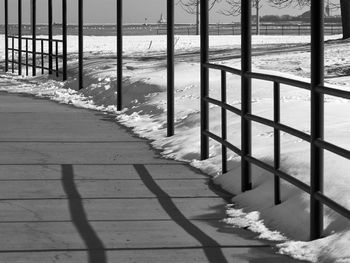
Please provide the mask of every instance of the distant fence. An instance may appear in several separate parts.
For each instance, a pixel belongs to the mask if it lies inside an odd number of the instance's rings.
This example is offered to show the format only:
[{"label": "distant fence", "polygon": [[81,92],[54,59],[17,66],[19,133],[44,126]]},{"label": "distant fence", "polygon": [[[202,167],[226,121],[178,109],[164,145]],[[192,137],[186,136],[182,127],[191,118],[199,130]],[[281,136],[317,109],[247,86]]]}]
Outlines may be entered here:
[{"label": "distant fence", "polygon": [[[308,24],[260,24],[260,35],[310,35],[311,31],[311,26]],[[238,24],[210,24],[208,28],[209,35],[241,35],[241,26]],[[175,34],[182,35],[194,35],[196,32],[196,27],[192,25],[185,26],[175,26]],[[325,24],[324,33],[327,35],[342,34],[342,24]],[[155,29],[158,36],[159,35],[166,34],[166,29],[161,27]],[[256,27],[254,24],[252,27],[252,33],[256,35]]]},{"label": "distant fence", "polygon": [[[311,31],[311,26],[308,24],[260,24],[260,35],[309,35]],[[163,35],[167,34],[167,29],[166,25],[123,25],[123,35]],[[241,26],[238,24],[211,24],[209,27],[209,35],[241,35]],[[84,31],[84,35],[101,36],[115,36],[116,26],[112,25],[84,25],[83,29]],[[174,26],[174,33],[178,35],[196,35],[196,26],[191,24],[187,25],[180,25],[178,24]],[[325,34],[327,35],[342,34],[342,28],[341,24],[330,24],[325,24]],[[78,25],[67,25],[68,35],[78,35]],[[36,31],[40,35],[46,35],[48,30],[48,25],[37,25]],[[62,25],[54,24],[52,27],[53,35],[62,35]],[[23,25],[22,30],[24,34],[30,34],[32,29],[30,25]],[[17,31],[17,25],[9,25],[9,31]],[[256,28],[254,24],[252,27],[252,33],[256,34]],[[0,25],[0,33],[3,33],[4,29]]]},{"label": "distant fence", "polygon": [[[31,26],[23,26],[22,21],[22,0],[17,0],[17,25],[9,25],[9,11],[8,0],[4,0],[4,17],[5,22],[3,27],[5,36],[5,71],[9,71],[10,65],[13,74],[17,69],[18,75],[22,75],[23,66],[25,69],[25,74],[29,76],[29,66],[32,70],[31,72],[34,77],[37,73],[38,68],[43,75],[46,71],[50,74],[54,73],[58,78],[61,73],[63,81],[67,79],[67,8],[67,0],[62,0],[62,39],[54,39],[53,36],[52,26],[53,16],[53,0],[47,0],[48,6],[48,22],[46,34],[48,33],[48,38],[38,38],[36,19],[37,14],[36,10],[37,6],[36,0],[31,0],[30,13],[32,19]],[[61,64],[62,71],[59,69],[60,65]],[[22,35],[30,35],[26,37]]]}]

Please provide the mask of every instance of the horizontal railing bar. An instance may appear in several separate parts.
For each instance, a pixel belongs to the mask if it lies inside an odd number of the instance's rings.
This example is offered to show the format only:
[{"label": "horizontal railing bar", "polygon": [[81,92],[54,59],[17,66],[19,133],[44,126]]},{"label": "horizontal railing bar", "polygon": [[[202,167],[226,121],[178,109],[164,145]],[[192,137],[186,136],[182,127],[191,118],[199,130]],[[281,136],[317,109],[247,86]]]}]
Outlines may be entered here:
[{"label": "horizontal railing bar", "polygon": [[[38,69],[41,69],[50,70],[49,68],[45,67],[41,67],[40,65],[36,65],[37,70]],[[60,70],[50,69],[54,72],[62,73],[64,72]],[[7,62],[12,63],[18,65],[20,64],[16,61],[12,61],[10,60]],[[21,63],[22,66],[26,66],[27,64],[25,63]],[[32,64],[28,64],[28,65],[29,67],[34,66]]]},{"label": "horizontal railing bar", "polygon": [[241,75],[241,70],[234,68],[222,65],[215,64],[211,63],[203,63],[203,66],[209,69],[214,69],[223,71],[231,73],[237,75]]},{"label": "horizontal railing bar", "polygon": [[207,102],[218,106],[234,113],[238,115],[241,115],[241,110],[239,110],[239,109],[232,106],[226,103],[224,103],[218,100],[207,97],[204,97],[203,100]]},{"label": "horizontal railing bar", "polygon": [[283,172],[280,170],[275,170],[272,166],[265,163],[251,156],[246,156],[245,159],[251,163],[265,170],[270,172],[270,173],[274,174],[295,186],[299,188],[305,192],[310,194],[311,192],[310,186],[287,174],[288,173]]},{"label": "horizontal railing bar", "polygon": [[274,75],[261,73],[252,72],[248,72],[247,74],[246,72],[247,77],[251,77],[249,78],[264,80],[274,82],[279,82],[277,83],[293,86],[299,88],[305,89],[307,90],[311,90],[310,85],[310,83],[302,81],[296,80]]},{"label": "horizontal railing bar", "polygon": [[[45,38],[36,38],[37,41],[43,41],[41,40],[49,42],[51,41],[54,42],[62,42],[63,44],[63,40],[59,39],[50,39],[52,40]],[[26,40],[26,39],[30,40],[34,40],[33,38],[29,37],[21,37],[22,40]],[[13,38],[17,39],[20,37],[16,36],[9,36],[7,37],[12,39]]]},{"label": "horizontal railing bar", "polygon": [[319,192],[318,192],[314,194],[314,197],[325,205],[327,206],[338,213],[349,219],[350,219],[350,210],[347,209],[323,194]]},{"label": "horizontal railing bar", "polygon": [[320,147],[320,148],[324,149],[333,153],[341,156],[347,159],[350,159],[350,151],[335,145],[325,141],[319,139],[315,141],[316,146]]},{"label": "horizontal railing bar", "polygon": [[322,94],[334,96],[339,97],[346,99],[350,99],[350,92],[348,91],[341,90],[327,87],[323,86],[316,88],[316,91]]},{"label": "horizontal railing bar", "polygon": [[203,131],[203,134],[220,143],[238,155],[242,156],[241,155],[241,150],[235,146],[225,140],[224,140],[218,136],[208,131]]},{"label": "horizontal railing bar", "polygon": [[[45,52],[43,53],[39,52],[35,52],[38,56],[42,54],[46,56],[57,57],[59,58],[63,58],[63,55],[58,55],[46,53]],[[23,50],[20,51],[23,53],[27,53],[31,54],[34,52],[27,50],[29,51]],[[8,50],[12,50],[17,52],[20,50],[16,49],[8,48]]]},{"label": "horizontal railing bar", "polygon": [[295,129],[280,123],[275,123],[272,121],[262,117],[250,114],[247,114],[246,117],[249,120],[254,121],[259,123],[276,129],[282,131],[299,138],[305,141],[310,142],[311,142],[311,136],[303,132],[299,131]]}]

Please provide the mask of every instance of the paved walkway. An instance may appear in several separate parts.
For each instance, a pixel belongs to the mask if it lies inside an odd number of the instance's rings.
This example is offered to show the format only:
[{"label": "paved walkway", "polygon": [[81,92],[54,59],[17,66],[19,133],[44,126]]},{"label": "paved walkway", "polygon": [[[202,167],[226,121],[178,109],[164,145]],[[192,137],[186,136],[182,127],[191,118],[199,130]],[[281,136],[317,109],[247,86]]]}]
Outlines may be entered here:
[{"label": "paved walkway", "polygon": [[0,93],[0,262],[37,263],[107,263],[148,262],[152,263],[191,262],[295,262],[288,258],[274,254],[271,243],[255,239],[255,235],[245,230],[234,229],[219,222],[224,216],[225,200],[208,187],[208,178],[191,169],[182,163],[160,158],[147,142],[133,136],[114,122],[112,116],[93,111],[79,109],[36,98]]}]

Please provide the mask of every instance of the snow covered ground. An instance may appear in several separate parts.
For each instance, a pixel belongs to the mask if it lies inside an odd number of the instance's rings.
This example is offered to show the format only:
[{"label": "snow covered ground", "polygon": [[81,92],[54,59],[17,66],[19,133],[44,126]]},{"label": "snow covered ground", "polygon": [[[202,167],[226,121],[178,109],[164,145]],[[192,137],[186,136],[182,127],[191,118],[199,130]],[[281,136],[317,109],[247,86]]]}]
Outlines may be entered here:
[{"label": "snow covered ground", "polygon": [[[176,135],[170,138],[166,137],[166,37],[160,36],[125,37],[124,85],[125,107],[122,112],[116,112],[116,76],[115,37],[85,37],[84,90],[77,92],[77,38],[71,35],[68,40],[69,60],[69,79],[64,84],[46,76],[32,78],[18,77],[14,75],[0,73],[0,90],[11,92],[23,92],[82,107],[115,113],[117,121],[126,126],[131,127],[136,134],[151,140],[154,147],[161,150],[163,156],[185,161],[213,176],[215,182],[235,195],[232,202],[236,205],[227,208],[228,217],[224,220],[235,227],[246,227],[258,233],[259,238],[266,238],[280,241],[279,252],[301,259],[317,262],[350,262],[350,222],[329,209],[325,208],[325,238],[311,242],[307,242],[309,233],[309,196],[286,182],[282,183],[282,205],[273,206],[273,177],[268,173],[253,166],[253,190],[245,193],[240,193],[240,158],[231,151],[228,156],[230,168],[228,174],[221,174],[221,146],[213,141],[210,146],[210,160],[199,161],[199,38],[195,36],[177,36],[175,49],[178,55],[176,62]],[[307,80],[310,74],[309,36],[260,36],[253,38],[254,49],[258,53],[253,59],[254,70],[268,70],[269,73],[286,75]],[[307,91],[284,85],[281,88],[281,118],[283,123],[308,133],[310,132],[310,97]],[[350,122],[349,115],[350,105],[348,100],[327,96],[325,107],[326,139],[334,144],[350,149]],[[350,175],[348,169],[349,161],[326,152],[325,157],[325,194],[350,209]],[[310,171],[309,156],[309,144],[283,132],[281,140],[282,144],[282,170],[308,184]],[[326,46],[326,68],[327,82],[346,90],[350,85],[350,44],[338,41],[329,41]],[[239,50],[240,40],[239,36],[214,36],[209,38],[214,62],[240,68]],[[273,118],[272,100],[272,82],[253,80],[253,113],[264,117]],[[273,130],[258,124],[253,124],[253,156],[270,163],[273,161]],[[236,107],[240,108],[240,77],[228,74],[228,102]],[[240,118],[228,112],[229,134],[229,141],[240,148]],[[220,99],[220,71],[210,70],[210,96]],[[210,112],[210,130],[220,136],[220,109],[211,105]],[[1,44],[0,59],[4,59],[4,50]],[[335,40],[341,36],[332,36]]]}]

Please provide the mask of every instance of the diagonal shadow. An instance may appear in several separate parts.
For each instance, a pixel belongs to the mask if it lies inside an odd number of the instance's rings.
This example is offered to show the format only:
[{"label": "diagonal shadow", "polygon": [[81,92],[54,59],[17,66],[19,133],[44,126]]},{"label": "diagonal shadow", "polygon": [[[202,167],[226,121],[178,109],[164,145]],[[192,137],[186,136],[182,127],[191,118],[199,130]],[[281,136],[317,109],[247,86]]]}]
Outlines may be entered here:
[{"label": "diagonal shadow", "polygon": [[134,167],[141,179],[145,186],[157,197],[158,201],[164,210],[169,215],[171,219],[181,227],[189,234],[202,244],[204,252],[207,258],[210,263],[228,263],[228,262],[221,249],[219,244],[213,239],[202,231],[196,226],[187,219],[181,212],[174,203],[169,195],[159,187],[145,167],[144,165],[136,164],[135,163]]},{"label": "diagonal shadow", "polygon": [[88,221],[87,216],[82,203],[82,199],[78,191],[74,181],[74,173],[72,165],[61,165],[62,176],[61,180],[62,182],[63,188],[68,198],[70,212],[72,221],[74,225],[78,231],[84,242],[88,250],[88,257],[89,263],[106,263],[107,261],[105,249],[103,244]]}]

